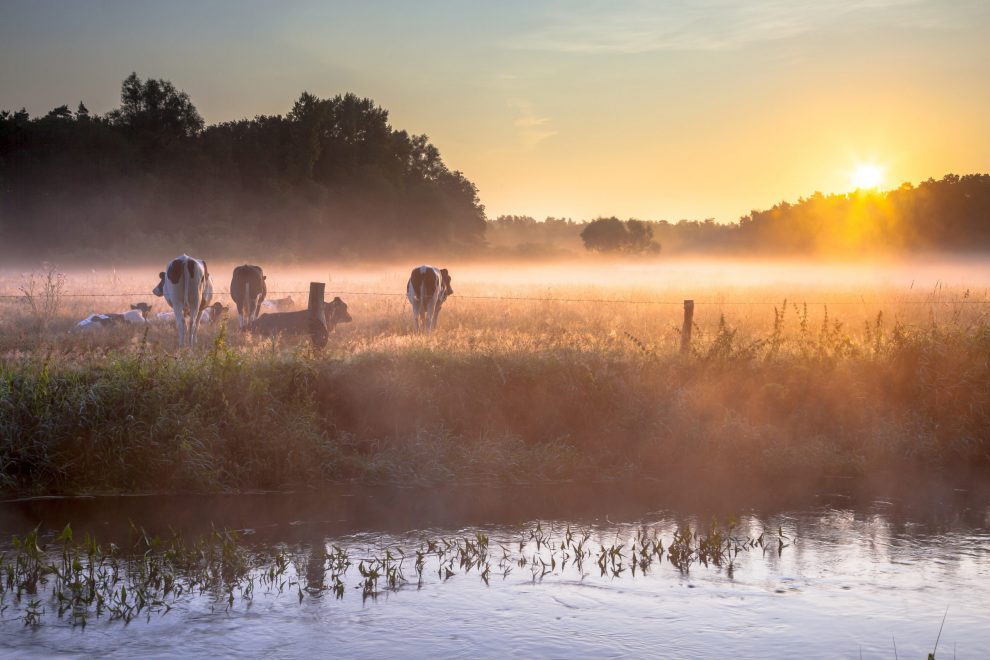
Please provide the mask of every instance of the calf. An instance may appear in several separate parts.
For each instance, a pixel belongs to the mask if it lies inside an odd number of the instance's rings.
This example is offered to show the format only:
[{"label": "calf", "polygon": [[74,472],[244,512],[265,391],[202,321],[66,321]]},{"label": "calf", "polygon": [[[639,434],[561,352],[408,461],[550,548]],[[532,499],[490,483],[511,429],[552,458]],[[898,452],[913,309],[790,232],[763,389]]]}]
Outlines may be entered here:
[{"label": "calf", "polygon": [[[194,345],[200,322],[201,313],[210,303],[213,292],[212,283],[205,261],[183,255],[172,260],[168,265],[166,271],[160,273],[160,281],[153,291],[154,295],[164,297],[173,310],[178,333],[179,345]],[[185,325],[188,317],[188,329]]]},{"label": "calf", "polygon": [[229,306],[223,306],[220,302],[216,302],[204,309],[201,314],[200,322],[210,325],[214,325],[218,324],[220,320],[226,316],[229,311]]},{"label": "calf", "polygon": [[230,295],[236,305],[240,329],[244,329],[258,318],[261,306],[267,294],[266,279],[261,267],[253,265],[241,265],[234,269],[230,287]]},{"label": "calf", "polygon": [[407,286],[407,297],[412,307],[413,317],[417,332],[423,330],[427,333],[431,332],[436,326],[441,307],[444,302],[453,292],[451,285],[451,277],[446,269],[438,269],[427,265],[423,265],[412,270]]},{"label": "calf", "polygon": [[[263,314],[249,326],[249,330],[264,336],[273,336],[279,334],[296,335],[309,333],[309,310],[301,310],[294,312],[268,313]],[[353,318],[349,315],[347,305],[339,297],[335,297],[332,301],[324,303],[324,314],[328,332],[334,332],[336,324],[351,322]]]},{"label": "calf", "polygon": [[139,311],[142,315],[145,320],[147,320],[153,305],[143,302],[138,303],[130,305],[130,309]]},{"label": "calf", "polygon": [[86,318],[77,323],[77,328],[98,328],[131,323],[142,324],[148,322],[140,310],[133,309],[124,313],[92,314]]}]

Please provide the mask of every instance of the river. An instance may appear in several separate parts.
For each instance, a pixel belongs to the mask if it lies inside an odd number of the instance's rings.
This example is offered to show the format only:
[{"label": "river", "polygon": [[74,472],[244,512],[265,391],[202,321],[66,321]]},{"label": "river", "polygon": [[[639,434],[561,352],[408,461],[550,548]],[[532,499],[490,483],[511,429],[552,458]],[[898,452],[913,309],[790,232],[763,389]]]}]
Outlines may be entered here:
[{"label": "river", "polygon": [[[317,493],[21,499],[0,503],[0,539],[40,526],[57,532],[70,522],[76,539],[87,532],[103,543],[125,546],[133,525],[151,534],[209,535],[215,529],[237,530],[238,545],[252,560],[245,579],[258,582],[247,594],[238,590],[232,604],[214,591],[191,590],[171,599],[168,610],[148,608],[126,622],[90,612],[83,627],[71,614],[58,618],[53,597],[39,587],[39,624],[24,625],[25,595],[19,603],[8,588],[0,625],[0,653],[17,656],[202,657],[206,656],[491,657],[591,657],[612,656],[776,658],[807,657],[923,657],[938,644],[937,657],[986,657],[990,647],[990,497],[986,488],[944,486],[861,489],[840,481],[780,506],[771,488],[734,496],[640,485],[601,484],[415,489],[341,487]],[[289,560],[280,579],[263,584],[261,578],[274,549]],[[716,531],[731,550],[720,556],[693,554]],[[369,589],[362,574],[388,555],[395,559]],[[43,548],[55,557],[57,544],[49,533]]]}]

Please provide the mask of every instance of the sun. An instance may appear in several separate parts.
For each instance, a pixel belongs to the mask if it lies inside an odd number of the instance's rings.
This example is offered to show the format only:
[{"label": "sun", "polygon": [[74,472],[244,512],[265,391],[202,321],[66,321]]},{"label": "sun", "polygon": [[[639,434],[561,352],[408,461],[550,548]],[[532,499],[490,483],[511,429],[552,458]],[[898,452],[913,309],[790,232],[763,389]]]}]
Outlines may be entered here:
[{"label": "sun", "polygon": [[876,164],[861,164],[856,166],[850,174],[850,181],[853,188],[858,189],[874,189],[879,187],[884,181],[884,168]]}]

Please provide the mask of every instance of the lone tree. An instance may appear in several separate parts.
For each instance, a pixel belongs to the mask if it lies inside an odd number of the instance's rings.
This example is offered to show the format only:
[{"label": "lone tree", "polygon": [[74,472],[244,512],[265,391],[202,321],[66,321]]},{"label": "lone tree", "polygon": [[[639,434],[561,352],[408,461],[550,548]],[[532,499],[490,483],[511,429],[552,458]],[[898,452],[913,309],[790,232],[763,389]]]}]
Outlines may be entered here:
[{"label": "lone tree", "polygon": [[140,139],[159,144],[166,141],[191,137],[199,133],[204,127],[204,122],[187,93],[176,89],[171,82],[159,79],[141,80],[135,72],[122,82],[121,107],[107,114],[110,123],[129,131]]},{"label": "lone tree", "polygon": [[656,254],[660,252],[661,246],[653,237],[653,229],[648,223],[633,219],[624,222],[615,217],[597,219],[587,224],[580,235],[586,249],[602,253],[651,254]]}]

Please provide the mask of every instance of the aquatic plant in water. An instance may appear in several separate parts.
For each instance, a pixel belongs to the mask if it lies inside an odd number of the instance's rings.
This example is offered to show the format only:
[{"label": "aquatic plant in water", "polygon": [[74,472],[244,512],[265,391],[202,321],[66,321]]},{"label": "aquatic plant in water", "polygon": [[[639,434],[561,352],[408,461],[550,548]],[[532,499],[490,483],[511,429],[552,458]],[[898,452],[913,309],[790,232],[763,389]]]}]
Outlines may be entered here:
[{"label": "aquatic plant in water", "polygon": [[275,597],[292,592],[300,602],[330,594],[341,600],[349,590],[358,591],[364,599],[411,586],[422,588],[433,573],[438,583],[472,572],[487,585],[498,575],[505,581],[514,570],[528,571],[532,583],[571,569],[582,579],[593,577],[612,579],[646,575],[666,562],[684,574],[696,564],[726,568],[730,575],[737,554],[756,549],[781,553],[790,540],[781,529],[754,537],[739,535],[734,521],[722,526],[713,520],[707,528],[680,527],[666,541],[657,528],[640,526],[630,538],[596,539],[593,529],[557,529],[541,522],[520,531],[517,538],[493,540],[483,531],[455,537],[424,538],[414,549],[378,544],[372,547],[320,543],[306,553],[281,545],[258,547],[245,543],[236,531],[216,530],[189,541],[176,532],[164,539],[132,524],[127,544],[101,544],[88,533],[77,539],[69,524],[58,533],[35,530],[11,539],[10,547],[0,555],[0,621],[21,620],[24,625],[36,628],[52,618],[83,627],[94,618],[125,622],[164,614],[195,597],[204,597],[210,608],[228,610],[259,595]]}]

